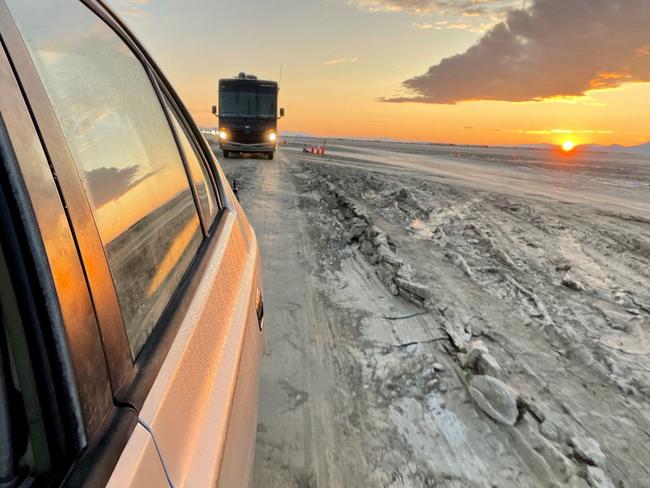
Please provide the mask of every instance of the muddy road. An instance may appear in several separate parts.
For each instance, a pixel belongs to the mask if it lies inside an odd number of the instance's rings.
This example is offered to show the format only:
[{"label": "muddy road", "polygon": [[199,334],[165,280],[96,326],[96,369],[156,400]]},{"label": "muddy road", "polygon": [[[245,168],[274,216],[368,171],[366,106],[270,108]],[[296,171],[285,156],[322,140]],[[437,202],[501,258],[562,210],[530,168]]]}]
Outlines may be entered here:
[{"label": "muddy road", "polygon": [[650,163],[632,158],[624,168],[598,156],[596,165],[583,161],[568,170],[534,152],[514,159],[491,151],[428,149],[413,145],[342,143],[323,159],[301,154],[298,143],[281,151],[275,161],[220,158],[227,176],[238,179],[241,201],[256,230],[262,248],[268,344],[262,367],[255,474],[255,487],[639,487],[650,486],[650,177]]}]

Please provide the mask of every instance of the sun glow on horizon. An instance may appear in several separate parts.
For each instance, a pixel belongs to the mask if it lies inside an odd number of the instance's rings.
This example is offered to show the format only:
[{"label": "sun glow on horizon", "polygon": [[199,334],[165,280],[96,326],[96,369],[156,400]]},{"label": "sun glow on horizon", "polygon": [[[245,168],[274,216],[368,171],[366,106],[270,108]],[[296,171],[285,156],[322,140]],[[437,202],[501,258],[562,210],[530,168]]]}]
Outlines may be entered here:
[{"label": "sun glow on horizon", "polygon": [[576,146],[576,144],[572,141],[565,141],[562,145],[561,147],[564,152],[568,153],[574,150]]}]

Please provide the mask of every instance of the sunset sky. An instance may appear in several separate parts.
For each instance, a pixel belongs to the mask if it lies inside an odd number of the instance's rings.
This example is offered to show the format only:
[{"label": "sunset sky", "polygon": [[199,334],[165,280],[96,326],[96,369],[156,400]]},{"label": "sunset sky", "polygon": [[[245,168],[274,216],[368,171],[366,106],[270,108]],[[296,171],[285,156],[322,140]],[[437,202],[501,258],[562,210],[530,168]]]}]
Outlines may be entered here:
[{"label": "sunset sky", "polygon": [[556,143],[565,142],[633,145],[650,141],[650,4],[647,0],[243,0],[109,0],[109,4],[117,10],[144,43],[178,91],[200,126],[211,127],[217,124],[209,109],[217,101],[217,80],[244,71],[268,79],[278,79],[283,64],[280,104],[288,114],[280,123],[280,130],[326,136],[384,137],[406,140],[485,144]]}]

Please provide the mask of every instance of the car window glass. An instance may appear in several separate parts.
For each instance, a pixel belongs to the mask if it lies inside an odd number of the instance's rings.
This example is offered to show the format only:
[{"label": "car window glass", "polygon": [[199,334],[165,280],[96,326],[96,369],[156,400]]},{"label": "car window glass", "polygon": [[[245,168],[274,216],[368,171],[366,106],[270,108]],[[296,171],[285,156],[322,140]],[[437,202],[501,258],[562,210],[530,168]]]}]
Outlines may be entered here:
[{"label": "car window glass", "polygon": [[39,1],[9,0],[8,4],[36,65],[84,184],[105,249],[121,308],[133,354],[137,355],[162,314],[200,245],[201,236],[197,210],[190,190],[188,178],[170,128],[158,98],[143,66],[117,34],[81,3],[57,0]]},{"label": "car window glass", "polygon": [[176,115],[170,108],[169,112],[179,139],[196,188],[200,204],[202,208],[206,220],[209,226],[213,222],[217,209],[216,197],[206,168],[204,164],[200,159],[194,146],[191,142]]}]

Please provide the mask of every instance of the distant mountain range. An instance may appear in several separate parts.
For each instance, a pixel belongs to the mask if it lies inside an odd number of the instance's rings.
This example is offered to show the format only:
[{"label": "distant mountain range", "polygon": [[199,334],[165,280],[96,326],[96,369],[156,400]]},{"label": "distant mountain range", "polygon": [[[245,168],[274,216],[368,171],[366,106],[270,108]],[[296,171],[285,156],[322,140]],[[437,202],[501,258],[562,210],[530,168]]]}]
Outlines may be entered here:
[{"label": "distant mountain range", "polygon": [[584,145],[580,146],[580,148],[591,151],[610,152],[621,152],[633,154],[637,154],[650,155],[650,142],[635,146],[631,146],[611,145],[607,146],[597,145],[589,144],[591,145]]},{"label": "distant mountain range", "polygon": [[[610,152],[634,154],[650,155],[650,142],[635,146],[609,145],[586,144],[578,146],[578,149],[593,152]],[[516,147],[549,150],[557,147],[557,145],[549,144],[543,143],[545,144],[530,144],[511,146],[509,147]]]}]

